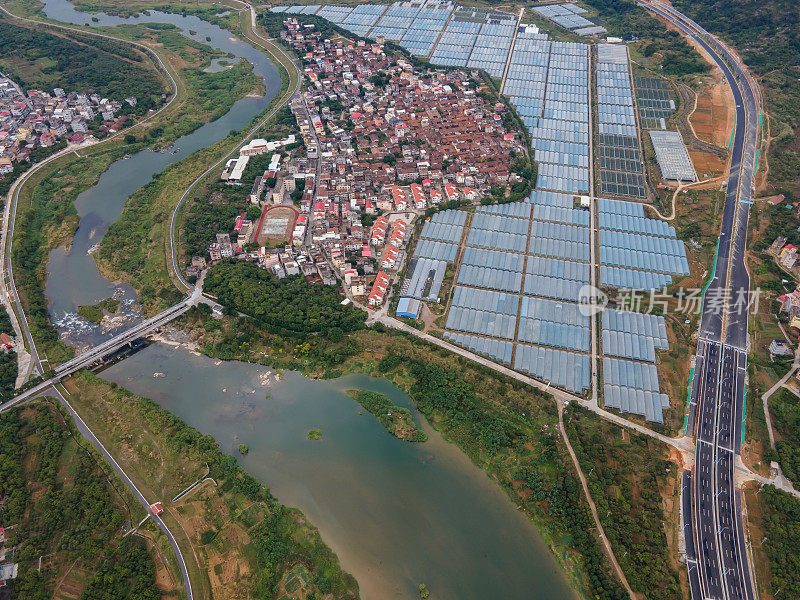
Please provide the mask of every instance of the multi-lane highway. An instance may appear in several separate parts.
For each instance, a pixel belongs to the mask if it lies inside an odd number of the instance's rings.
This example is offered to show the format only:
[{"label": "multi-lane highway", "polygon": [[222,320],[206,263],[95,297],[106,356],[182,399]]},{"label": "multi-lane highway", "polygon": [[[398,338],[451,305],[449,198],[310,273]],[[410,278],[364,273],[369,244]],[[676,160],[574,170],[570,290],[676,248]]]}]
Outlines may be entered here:
[{"label": "multi-lane highway", "polygon": [[750,303],[750,280],[744,256],[753,185],[758,129],[759,101],[758,91],[737,59],[725,46],[694,22],[664,3],[639,0],[640,4],[675,25],[704,49],[717,64],[731,89],[736,106],[729,176],[713,273],[705,291],[691,396],[688,432],[697,436],[694,473],[687,471],[683,474],[682,499],[683,527],[686,539],[687,566],[693,600],[751,600],[756,598],[745,543],[740,491],[734,485],[734,463],[740,450],[745,396],[747,325]]}]

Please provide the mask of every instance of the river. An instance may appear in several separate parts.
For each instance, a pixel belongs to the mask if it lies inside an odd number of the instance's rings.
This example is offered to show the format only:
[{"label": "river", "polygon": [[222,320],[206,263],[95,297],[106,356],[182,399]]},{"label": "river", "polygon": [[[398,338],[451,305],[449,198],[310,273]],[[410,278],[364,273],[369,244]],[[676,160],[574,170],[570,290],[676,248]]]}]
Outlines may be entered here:
[{"label": "river", "polygon": [[[75,203],[80,222],[71,245],[54,249],[49,256],[46,293],[51,321],[55,323],[63,337],[76,346],[92,345],[127,327],[140,318],[135,292],[129,286],[113,283],[100,276],[89,250],[99,242],[110,224],[119,218],[128,197],[168,166],[185,158],[194,152],[222,140],[231,130],[244,128],[255,115],[264,110],[280,88],[281,82],[278,70],[265,54],[239,39],[232,36],[230,32],[196,17],[150,11],[149,15],[128,18],[79,12],[66,0],[47,0],[44,4],[45,14],[52,19],[73,24],[93,24],[97,26],[111,26],[129,23],[171,23],[180,29],[183,34],[197,42],[219,49],[252,63],[255,74],[263,79],[266,92],[263,97],[246,97],[237,101],[226,115],[175,141],[172,151],[157,152],[147,149],[132,155],[129,159],[116,161],[100,178],[97,184],[79,195]],[[121,299],[122,317],[115,320],[114,327],[102,327],[77,316],[77,306],[92,304],[111,296]]]},{"label": "river", "polygon": [[[354,375],[332,381],[311,381],[292,371],[279,378],[265,367],[236,362],[221,362],[194,353],[185,348],[156,343],[102,372],[102,376],[154,400],[202,432],[213,436],[230,453],[242,442],[250,446],[248,456],[238,458],[245,469],[267,484],[281,502],[301,509],[340,558],[343,568],[358,578],[364,600],[397,600],[417,597],[417,584],[424,582],[437,600],[461,600],[575,598],[575,593],[533,524],[514,506],[500,489],[457,448],[430,429],[402,392],[387,381]],[[111,25],[138,22],[170,22],[202,41],[254,63],[255,73],[265,78],[267,93],[263,98],[246,98],[237,102],[227,115],[176,141],[177,154],[143,151],[113,164],[95,186],[81,194],[76,202],[81,221],[69,251],[59,247],[50,254],[47,287],[51,318],[78,343],[92,343],[109,334],[77,317],[75,309],[115,294],[134,307],[134,290],[104,280],[87,251],[119,216],[128,196],[170,164],[242,127],[266,105],[279,88],[280,78],[274,66],[261,54],[220,28],[197,19],[152,11],[149,16],[123,18],[77,12],[66,0],[46,0],[45,11],[49,17],[69,23]],[[396,440],[371,416],[345,394],[345,390],[356,387],[380,391],[414,412],[431,439],[419,445]],[[321,440],[309,440],[306,433],[313,428],[323,431]]]}]

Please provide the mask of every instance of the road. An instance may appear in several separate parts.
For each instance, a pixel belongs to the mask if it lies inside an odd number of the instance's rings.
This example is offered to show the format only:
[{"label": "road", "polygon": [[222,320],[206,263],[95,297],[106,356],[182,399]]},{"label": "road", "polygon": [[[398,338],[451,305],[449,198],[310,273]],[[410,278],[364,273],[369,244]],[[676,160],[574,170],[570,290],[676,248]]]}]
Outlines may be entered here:
[{"label": "road", "polygon": [[[45,165],[70,152],[75,151],[73,147],[61,151],[36,164],[19,178],[15,182],[9,192],[10,202],[6,202],[1,241],[3,250],[0,260],[0,267],[3,275],[0,279],[0,292],[9,305],[13,302],[13,309],[8,312],[13,324],[19,319],[15,332],[24,337],[28,349],[31,354],[31,359],[23,376],[23,380],[27,380],[33,367],[39,368],[39,374],[43,373],[40,360],[28,326],[27,319],[16,289],[11,262],[12,247],[19,193],[26,181]],[[169,107],[178,95],[178,83],[157,53],[146,45],[121,38],[77,28],[14,15],[4,7],[0,5],[0,11],[14,19],[42,27],[48,27],[98,38],[111,40],[132,45],[153,57],[160,70],[168,77],[173,89],[171,96],[164,105],[133,126],[122,130],[98,143],[102,144],[121,137],[143,123],[153,119]]]},{"label": "road", "polygon": [[[30,375],[31,368],[36,368],[40,374],[45,372],[28,324],[27,319],[14,282],[12,260],[12,245],[20,190],[28,179],[44,166],[76,148],[67,148],[36,164],[16,181],[10,191],[6,204],[1,237],[3,250],[0,254],[0,265],[2,276],[0,280],[0,292],[11,310],[9,312],[12,322],[17,324],[15,330],[24,337],[31,357],[25,379]],[[113,40],[134,46],[152,56],[161,70],[168,77],[173,89],[169,100],[160,108],[138,123],[121,131],[99,143],[103,143],[125,135],[132,129],[159,115],[173,103],[178,94],[178,83],[156,52],[143,44],[108,35],[77,28],[15,16],[4,7],[0,6],[0,10],[8,16],[41,27],[45,27],[79,33],[97,38]],[[51,384],[38,391],[38,395],[53,395],[72,415],[80,432],[108,461],[148,513],[150,504],[136,486],[75,411],[58,388]],[[174,551],[182,577],[187,600],[193,600],[191,582],[183,555],[172,533],[160,517],[151,514],[152,518],[168,539]]]},{"label": "road", "polygon": [[[183,314],[189,306],[200,301],[201,287],[193,288],[183,278],[177,266],[174,232],[177,214],[184,200],[199,181],[255,136],[259,129],[300,90],[300,70],[281,48],[257,33],[255,10],[249,6],[253,33],[280,54],[296,68],[297,84],[248,134],[234,150],[199,177],[183,194],[173,213],[170,226],[170,235],[173,268],[177,277],[192,293],[186,300],[131,328],[119,335],[56,367],[54,376],[46,381],[38,384],[0,407],[0,413],[30,399],[44,395],[54,396],[72,415],[81,434],[104,456],[165,535],[173,548],[183,580],[187,600],[193,600],[192,586],[185,560],[174,536],[161,518],[150,513],[150,503],[73,408],[57,386],[61,378],[97,361],[133,340]],[[3,251],[0,255],[1,278],[0,291],[9,304],[13,301],[15,310],[9,311],[19,333],[25,338],[31,357],[28,370],[23,377],[26,381],[32,368],[37,368],[39,375],[46,372],[29,327],[27,319],[14,282],[12,260],[12,246],[20,191],[28,179],[47,164],[74,150],[68,148],[35,165],[15,182],[9,194],[10,202],[6,203],[2,234]],[[30,23],[131,44],[151,54],[172,83],[173,92],[168,102],[144,120],[151,120],[172,104],[178,93],[178,83],[156,53],[145,45],[115,37],[71,27],[42,22],[32,19],[17,17],[1,7],[7,15]],[[133,128],[128,128],[117,133],[106,141],[122,136]]]},{"label": "road", "polygon": [[[288,63],[292,64],[296,72],[297,80],[293,90],[285,92],[283,97],[264,118],[259,121],[233,149],[199,176],[182,194],[172,213],[170,224],[170,245],[172,269],[176,277],[186,290],[192,290],[193,286],[184,278],[178,264],[176,225],[180,211],[186,199],[192,191],[201,181],[235,154],[238,153],[239,149],[253,139],[260,129],[282,108],[287,104],[298,94],[302,79],[300,70],[296,63],[285,52],[280,46],[259,34],[257,28],[256,13],[254,8],[242,2],[243,5],[248,6],[250,12],[252,33],[271,49],[272,54],[282,56]],[[280,64],[286,68],[286,64]]]},{"label": "road", "polygon": [[751,600],[755,597],[746,547],[740,491],[735,484],[734,471],[741,444],[746,386],[750,278],[745,263],[745,247],[752,194],[758,129],[759,100],[757,91],[740,63],[726,47],[695,23],[665,4],[640,0],[639,4],[674,24],[703,48],[720,68],[733,94],[736,106],[730,168],[719,239],[712,277],[705,290],[694,376],[690,397],[689,429],[696,437],[694,473],[684,473],[682,489],[683,525],[686,536],[687,564],[693,599]]},{"label": "road", "polygon": [[147,500],[139,489],[91,430],[57,387],[53,386],[47,395],[54,396],[71,415],[80,434],[95,447],[112,467],[159,528],[168,539],[177,560],[184,584],[187,600],[193,600],[192,588],[187,566],[180,548],[175,538],[169,528],[159,516],[154,514],[150,510],[151,502]]}]

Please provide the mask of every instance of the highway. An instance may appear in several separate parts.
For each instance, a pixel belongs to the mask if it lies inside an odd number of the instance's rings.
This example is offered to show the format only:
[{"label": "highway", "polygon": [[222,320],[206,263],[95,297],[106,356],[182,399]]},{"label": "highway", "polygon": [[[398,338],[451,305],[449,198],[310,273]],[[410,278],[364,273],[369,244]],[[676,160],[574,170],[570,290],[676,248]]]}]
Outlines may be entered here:
[{"label": "highway", "polygon": [[687,432],[696,436],[694,473],[684,472],[682,480],[682,514],[686,545],[686,561],[693,600],[752,600],[756,597],[746,548],[740,490],[734,485],[734,464],[741,445],[747,362],[747,329],[750,295],[750,280],[744,257],[750,206],[754,187],[754,168],[758,135],[759,96],[746,71],[730,51],[697,24],[665,4],[640,0],[639,4],[674,24],[701,46],[717,64],[732,92],[736,106],[730,169],[713,273],[705,290],[690,402]]}]

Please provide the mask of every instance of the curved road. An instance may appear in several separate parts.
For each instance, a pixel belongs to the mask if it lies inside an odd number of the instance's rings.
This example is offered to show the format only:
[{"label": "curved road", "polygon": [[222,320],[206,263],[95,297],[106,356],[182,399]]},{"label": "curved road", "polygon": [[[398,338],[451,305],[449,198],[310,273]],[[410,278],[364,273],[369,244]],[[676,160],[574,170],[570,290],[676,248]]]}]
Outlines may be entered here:
[{"label": "curved road", "polygon": [[[8,196],[11,201],[6,203],[1,242],[3,251],[0,257],[0,268],[3,274],[0,290],[5,296],[11,296],[16,308],[13,312],[21,318],[19,327],[26,340],[31,356],[31,360],[24,378],[26,381],[30,373],[30,369],[34,366],[39,369],[39,374],[43,373],[41,361],[29,330],[27,319],[17,292],[13,276],[11,257],[14,229],[19,193],[27,180],[41,168],[52,161],[75,150],[75,147],[62,150],[35,165],[14,182]],[[173,88],[173,93],[166,104],[138,123],[133,125],[98,143],[102,144],[124,135],[136,127],[154,118],[169,107],[177,97],[178,83],[156,52],[143,44],[105,34],[96,33],[73,27],[17,16],[0,5],[0,10],[13,19],[40,26],[49,27],[99,38],[111,40],[132,45],[144,51],[153,57],[161,70],[169,79]],[[10,315],[12,319],[16,321],[16,315]]]},{"label": "curved road", "polygon": [[[187,197],[200,182],[213,171],[218,168],[250,141],[263,126],[299,92],[302,78],[300,69],[281,47],[260,35],[257,30],[256,13],[252,5],[247,5],[250,11],[252,32],[257,37],[272,48],[273,53],[282,55],[296,70],[297,80],[294,90],[285,92],[284,97],[268,114],[251,129],[241,142],[222,158],[203,173],[184,191],[173,211],[170,222],[170,249],[173,272],[180,282],[188,291],[194,287],[185,280],[178,265],[176,235],[175,228],[179,212]],[[282,62],[281,67],[287,68]]]},{"label": "curved road", "polygon": [[[3,275],[0,282],[0,292],[13,301],[16,308],[11,316],[16,322],[15,311],[20,317],[17,327],[24,336],[31,354],[31,359],[25,379],[29,376],[31,367],[35,367],[41,375],[45,372],[14,282],[11,256],[16,214],[20,191],[29,178],[49,163],[77,149],[70,146],[35,165],[15,182],[9,194],[10,202],[6,203],[2,234],[3,251],[0,255],[0,268]],[[178,562],[184,584],[187,600],[194,600],[190,578],[184,557],[175,537],[161,518],[149,511],[151,504],[74,409],[57,386],[53,385],[43,393],[56,397],[74,419],[79,431],[105,458],[168,539]],[[271,46],[296,68],[297,80],[295,89],[286,93],[286,97],[255,126],[234,150],[200,176],[183,194],[173,213],[170,225],[170,237],[173,267],[178,278],[188,289],[192,287],[183,278],[177,268],[175,249],[174,227],[179,208],[196,184],[252,138],[261,127],[295,96],[299,89],[301,80],[299,68],[281,48],[260,35],[256,28],[256,15],[252,6],[246,5],[250,9],[252,33]],[[33,24],[50,27],[130,44],[139,48],[152,55],[160,68],[171,81],[173,88],[172,96],[166,104],[145,119],[105,140],[109,141],[119,137],[146,121],[154,118],[172,104],[177,96],[178,83],[161,59],[153,50],[142,44],[108,35],[16,16],[0,6],[1,10],[11,17]]]}]

